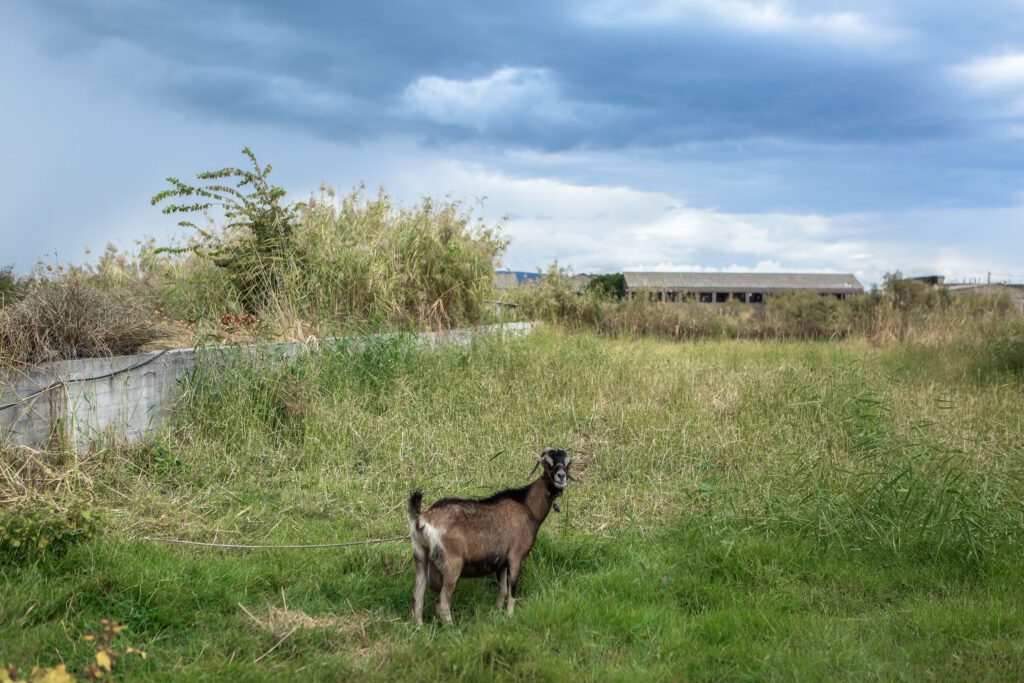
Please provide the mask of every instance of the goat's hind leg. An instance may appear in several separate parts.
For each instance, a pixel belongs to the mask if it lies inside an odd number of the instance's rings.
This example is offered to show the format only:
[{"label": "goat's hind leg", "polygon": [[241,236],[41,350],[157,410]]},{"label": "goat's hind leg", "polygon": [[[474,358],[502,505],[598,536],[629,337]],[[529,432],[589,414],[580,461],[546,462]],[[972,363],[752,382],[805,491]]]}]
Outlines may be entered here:
[{"label": "goat's hind leg", "polygon": [[422,625],[423,621],[422,615],[423,611],[424,598],[428,579],[427,572],[428,570],[426,557],[422,558],[414,555],[415,573],[415,581],[413,595],[412,616],[417,625]]},{"label": "goat's hind leg", "polygon": [[443,583],[437,605],[437,610],[438,614],[445,623],[449,625],[452,623],[450,607],[453,593],[459,580],[461,572],[461,562],[453,562],[449,560],[443,570]]},{"label": "goat's hind leg", "polygon": [[508,594],[508,567],[506,565],[496,573],[498,584],[498,595],[497,606],[499,610],[503,607]]}]

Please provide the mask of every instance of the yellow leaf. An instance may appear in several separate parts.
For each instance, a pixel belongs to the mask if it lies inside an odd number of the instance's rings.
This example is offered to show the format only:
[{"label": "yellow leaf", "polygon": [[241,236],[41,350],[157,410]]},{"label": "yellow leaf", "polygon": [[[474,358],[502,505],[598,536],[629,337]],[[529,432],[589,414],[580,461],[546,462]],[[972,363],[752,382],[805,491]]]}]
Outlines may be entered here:
[{"label": "yellow leaf", "polygon": [[126,626],[122,624],[118,624],[114,626],[113,625],[112,629],[115,634],[119,634],[123,633],[126,629]]},{"label": "yellow leaf", "polygon": [[95,635],[91,633],[87,633],[83,635],[83,638],[87,641],[91,642],[91,641],[95,640]]},{"label": "yellow leaf", "polygon": [[96,659],[97,665],[105,671],[110,672],[112,668],[112,661],[110,655],[105,650],[101,650],[96,653]]},{"label": "yellow leaf", "polygon": [[126,651],[129,654],[135,654],[139,655],[143,659],[147,659],[148,655],[145,651],[139,650],[132,647],[128,647]]},{"label": "yellow leaf", "polygon": [[33,670],[30,680],[33,683],[74,683],[75,679],[66,669],[65,665],[61,664],[56,667],[52,668],[41,669],[37,668]]}]

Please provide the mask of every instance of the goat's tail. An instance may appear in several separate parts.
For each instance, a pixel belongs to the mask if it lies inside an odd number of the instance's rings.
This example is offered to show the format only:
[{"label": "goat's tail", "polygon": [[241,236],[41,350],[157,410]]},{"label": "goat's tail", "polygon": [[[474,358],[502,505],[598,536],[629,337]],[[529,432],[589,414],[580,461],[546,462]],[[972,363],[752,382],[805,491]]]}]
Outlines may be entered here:
[{"label": "goat's tail", "polygon": [[419,524],[418,523],[421,512],[423,494],[421,490],[417,489],[411,493],[408,503],[407,513],[410,524],[414,529],[419,529]]}]

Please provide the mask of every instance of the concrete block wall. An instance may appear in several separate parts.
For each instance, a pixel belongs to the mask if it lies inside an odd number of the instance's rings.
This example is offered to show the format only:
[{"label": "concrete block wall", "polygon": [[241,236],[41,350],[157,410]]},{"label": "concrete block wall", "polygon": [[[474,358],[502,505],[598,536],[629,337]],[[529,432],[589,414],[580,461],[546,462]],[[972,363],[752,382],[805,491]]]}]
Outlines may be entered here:
[{"label": "concrete block wall", "polygon": [[[306,348],[305,344],[296,342],[240,347],[220,347],[158,351],[118,357],[61,361],[21,370],[0,378],[0,437],[4,442],[41,449],[57,441],[83,452],[103,437],[124,441],[133,441],[162,424],[168,417],[180,380],[192,371],[203,354],[251,353],[261,356],[293,357]],[[534,331],[535,323],[506,323],[506,324],[418,334],[414,338],[421,344],[434,348],[450,345],[468,345],[479,336],[522,336]],[[318,341],[319,345],[348,344],[358,348],[373,339],[397,335],[371,335],[366,337]]]}]

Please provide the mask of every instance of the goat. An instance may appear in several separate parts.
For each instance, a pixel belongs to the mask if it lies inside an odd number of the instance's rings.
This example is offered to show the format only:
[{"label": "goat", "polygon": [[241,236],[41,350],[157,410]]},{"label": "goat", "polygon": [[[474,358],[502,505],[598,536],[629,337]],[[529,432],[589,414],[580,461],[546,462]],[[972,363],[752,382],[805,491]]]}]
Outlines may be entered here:
[{"label": "goat", "polygon": [[417,625],[421,625],[425,590],[428,585],[440,594],[436,610],[446,625],[452,622],[450,607],[452,595],[460,578],[473,578],[495,573],[498,581],[498,609],[507,601],[507,615],[513,615],[517,594],[517,587],[523,563],[533,546],[539,529],[553,507],[559,511],[556,501],[572,478],[568,471],[572,459],[563,449],[545,448],[534,468],[543,465],[542,475],[526,487],[500,491],[484,499],[472,500],[449,498],[439,500],[422,513],[422,491],[413,491],[407,503],[415,570],[412,615]]}]

